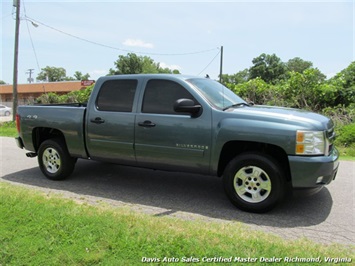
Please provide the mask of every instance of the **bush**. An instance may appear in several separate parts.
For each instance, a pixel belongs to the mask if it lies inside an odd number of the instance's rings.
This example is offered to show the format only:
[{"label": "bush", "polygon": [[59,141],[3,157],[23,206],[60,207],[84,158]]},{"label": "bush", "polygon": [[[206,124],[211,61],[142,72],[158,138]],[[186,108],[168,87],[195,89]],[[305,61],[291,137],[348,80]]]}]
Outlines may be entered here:
[{"label": "bush", "polygon": [[355,123],[354,123],[347,125],[343,126],[338,129],[338,135],[336,141],[336,143],[347,147],[347,146],[351,146],[355,144]]},{"label": "bush", "polygon": [[339,105],[335,107],[329,107],[325,108],[322,110],[322,114],[332,119],[336,126],[341,126],[349,124],[355,122],[355,104],[353,104],[348,107],[346,107],[343,105]]},{"label": "bush", "polygon": [[274,95],[278,93],[273,89],[273,85],[268,84],[260,78],[256,78],[251,80],[247,82],[235,85],[229,84],[228,85],[228,86],[232,91],[245,100],[249,102],[252,102],[256,104],[270,104],[270,102],[272,102],[276,105],[274,102],[275,97],[277,100],[278,96]]},{"label": "bush", "polygon": [[36,99],[36,102],[40,104],[47,104],[60,103],[60,96],[58,94],[51,92],[43,94],[41,96]]},{"label": "bush", "polygon": [[42,95],[36,99],[36,102],[40,104],[44,104],[65,103],[87,103],[93,89],[94,85],[88,87],[83,90],[73,91],[67,94],[61,95],[51,92],[50,93],[46,93]]}]

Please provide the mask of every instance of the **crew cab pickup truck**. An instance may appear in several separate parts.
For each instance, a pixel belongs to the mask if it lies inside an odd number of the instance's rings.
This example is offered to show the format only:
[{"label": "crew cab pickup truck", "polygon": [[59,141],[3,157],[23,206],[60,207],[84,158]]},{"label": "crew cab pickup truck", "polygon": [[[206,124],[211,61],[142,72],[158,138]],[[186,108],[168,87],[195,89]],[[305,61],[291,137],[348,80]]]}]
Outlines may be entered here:
[{"label": "crew cab pickup truck", "polygon": [[64,179],[73,172],[77,158],[87,159],[161,170],[196,173],[222,177],[226,194],[233,204],[243,210],[253,212],[265,212],[270,210],[282,200],[288,188],[318,188],[330,183],[335,178],[338,167],[338,153],[332,142],[335,137],[333,121],[319,114],[296,109],[266,106],[260,106],[249,104],[221,84],[210,79],[183,75],[139,74],[100,77],[97,81],[87,104],[28,106],[19,106],[17,114],[17,123],[19,135],[16,139],[18,147],[28,149],[27,157],[37,156],[40,169],[47,178],[54,180]]}]

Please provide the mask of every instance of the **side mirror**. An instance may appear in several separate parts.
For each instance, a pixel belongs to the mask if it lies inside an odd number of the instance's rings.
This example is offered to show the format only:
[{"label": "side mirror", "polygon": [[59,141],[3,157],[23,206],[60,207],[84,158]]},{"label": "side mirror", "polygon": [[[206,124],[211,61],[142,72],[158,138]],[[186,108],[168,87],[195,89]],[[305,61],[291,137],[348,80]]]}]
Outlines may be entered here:
[{"label": "side mirror", "polygon": [[191,114],[192,117],[196,117],[200,115],[201,113],[202,108],[201,105],[195,105],[194,101],[190,99],[178,99],[174,104],[174,111],[177,112],[187,113]]}]

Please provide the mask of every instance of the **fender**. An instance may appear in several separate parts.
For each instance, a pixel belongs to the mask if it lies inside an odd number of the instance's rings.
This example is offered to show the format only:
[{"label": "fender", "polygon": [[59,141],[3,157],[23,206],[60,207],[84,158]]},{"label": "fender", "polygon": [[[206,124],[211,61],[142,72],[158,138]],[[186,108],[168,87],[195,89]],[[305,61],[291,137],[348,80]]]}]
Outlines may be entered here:
[{"label": "fender", "polygon": [[230,117],[222,120],[216,125],[214,151],[212,152],[211,169],[212,173],[217,173],[219,161],[222,151],[225,144],[231,141],[241,141],[268,144],[276,146],[283,150],[287,154],[293,154],[295,149],[295,139],[297,127],[296,125],[292,125],[281,123],[274,121],[251,120],[243,118]]}]

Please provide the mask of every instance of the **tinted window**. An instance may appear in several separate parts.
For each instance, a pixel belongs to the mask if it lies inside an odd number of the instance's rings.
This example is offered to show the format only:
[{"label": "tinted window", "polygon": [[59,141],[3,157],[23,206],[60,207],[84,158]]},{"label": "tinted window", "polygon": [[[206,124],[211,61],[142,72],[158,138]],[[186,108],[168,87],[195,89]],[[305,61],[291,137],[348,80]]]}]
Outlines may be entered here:
[{"label": "tinted window", "polygon": [[166,80],[150,80],[147,84],[145,91],[143,102],[142,111],[144,113],[170,114],[183,114],[181,113],[176,113],[173,107],[176,100],[184,98],[193,100],[196,102],[192,95],[183,87],[179,84],[175,82]]},{"label": "tinted window", "polygon": [[128,112],[132,112],[132,108],[136,89],[137,85],[137,80],[109,80],[103,83],[98,96],[96,105],[98,110],[103,111]]}]

